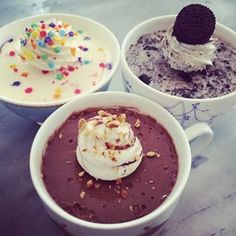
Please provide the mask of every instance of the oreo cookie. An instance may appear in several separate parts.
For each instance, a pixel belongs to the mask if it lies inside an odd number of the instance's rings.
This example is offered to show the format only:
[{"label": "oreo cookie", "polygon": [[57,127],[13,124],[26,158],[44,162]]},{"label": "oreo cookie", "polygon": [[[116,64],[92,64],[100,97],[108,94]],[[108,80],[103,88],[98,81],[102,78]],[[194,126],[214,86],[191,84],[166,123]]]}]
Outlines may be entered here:
[{"label": "oreo cookie", "polygon": [[204,44],[208,42],[214,32],[216,20],[213,12],[207,7],[200,4],[190,4],[182,9],[177,16],[174,25],[173,30],[173,34],[177,39],[180,43],[181,42],[193,45],[200,44]]},{"label": "oreo cookie", "polygon": [[139,77],[140,80],[146,84],[149,85],[151,81],[151,78],[145,74],[141,74]]}]

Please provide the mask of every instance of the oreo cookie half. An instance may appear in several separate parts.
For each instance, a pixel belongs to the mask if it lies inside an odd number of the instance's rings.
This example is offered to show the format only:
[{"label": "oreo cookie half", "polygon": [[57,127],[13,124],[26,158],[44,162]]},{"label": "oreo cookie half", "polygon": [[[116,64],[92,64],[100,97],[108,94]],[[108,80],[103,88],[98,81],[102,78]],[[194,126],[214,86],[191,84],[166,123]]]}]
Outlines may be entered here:
[{"label": "oreo cookie half", "polygon": [[214,31],[215,27],[216,20],[213,12],[207,7],[200,4],[190,4],[182,9],[177,16],[175,21],[173,30],[173,34],[177,39],[180,43],[181,42],[194,45],[199,44],[204,44],[208,42]]}]

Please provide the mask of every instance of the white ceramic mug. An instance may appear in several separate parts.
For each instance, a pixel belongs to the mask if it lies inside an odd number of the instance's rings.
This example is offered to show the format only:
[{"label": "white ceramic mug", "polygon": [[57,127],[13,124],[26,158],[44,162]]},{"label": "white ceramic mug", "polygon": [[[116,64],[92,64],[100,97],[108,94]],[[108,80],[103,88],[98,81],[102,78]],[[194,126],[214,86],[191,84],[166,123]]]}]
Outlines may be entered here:
[{"label": "white ceramic mug", "polygon": [[[34,139],[30,155],[30,171],[33,184],[45,207],[51,217],[66,231],[71,235],[78,236],[122,236],[127,235],[132,236],[143,235],[151,230],[155,230],[169,218],[173,211],[185,187],[189,174],[191,166],[191,152],[189,142],[195,140],[193,144],[196,152],[201,150],[206,147],[213,137],[213,133],[210,127],[204,123],[197,124],[190,127],[185,131],[183,129],[173,116],[158,104],[146,98],[137,95],[121,92],[101,92],[79,97],[64,105],[54,112],[42,125]],[[101,106],[105,108],[113,106],[132,107],[136,108],[141,112],[149,115],[154,118],[165,128],[172,138],[178,155],[179,165],[177,179],[174,187],[172,191],[165,201],[155,210],[149,214],[141,218],[123,223],[107,224],[88,222],[77,218],[69,214],[59,207],[46,190],[41,174],[41,169],[43,154],[47,145],[47,141],[54,133],[66,120],[71,114],[88,108]]]},{"label": "white ceramic mug", "polygon": [[[220,117],[236,105],[236,91],[220,97],[213,98],[197,99],[178,97],[161,92],[145,84],[132,72],[127,63],[126,58],[126,52],[132,44],[135,44],[140,37],[145,34],[160,30],[164,30],[174,23],[176,15],[168,15],[166,16],[156,17],[143,22],[132,29],[126,36],[122,44],[121,51],[121,62],[123,78],[126,89],[129,92],[144,96],[156,102],[166,108],[180,123],[184,128],[189,126],[192,124],[200,122],[205,122],[211,125],[213,123]],[[236,33],[227,27],[217,22],[214,35],[219,38],[231,44],[236,50]]]},{"label": "white ceramic mug", "polygon": [[[61,22],[66,22],[73,26],[76,29],[83,29],[91,36],[100,42],[101,42],[101,45],[105,45],[110,52],[111,58],[112,67],[108,74],[95,86],[82,93],[81,95],[95,92],[100,91],[106,91],[108,88],[112,78],[118,67],[120,58],[120,48],[119,43],[114,34],[106,27],[98,22],[88,18],[78,15],[59,13],[52,13],[46,14],[36,15],[20,19],[16,21],[10,23],[0,28],[0,46],[9,39],[17,37],[23,33],[25,29],[25,27],[39,21],[44,20],[55,19],[63,21]],[[71,97],[61,100],[54,100],[42,102],[31,102],[26,100],[22,101],[11,98],[0,93],[0,100],[8,109],[21,116],[35,121],[39,123],[43,122],[49,115],[59,107],[72,99],[76,96],[81,96],[79,95],[71,95]]]}]

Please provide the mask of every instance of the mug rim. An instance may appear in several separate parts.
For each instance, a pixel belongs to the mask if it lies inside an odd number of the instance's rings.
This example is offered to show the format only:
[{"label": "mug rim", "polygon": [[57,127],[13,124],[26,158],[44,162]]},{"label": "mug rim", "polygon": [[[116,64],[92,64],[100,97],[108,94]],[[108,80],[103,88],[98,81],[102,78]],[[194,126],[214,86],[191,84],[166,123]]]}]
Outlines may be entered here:
[{"label": "mug rim", "polygon": [[[133,72],[130,68],[127,62],[126,57],[126,52],[128,51],[125,51],[126,47],[131,45],[130,43],[128,46],[128,42],[131,36],[136,33],[139,29],[139,28],[154,22],[159,21],[173,20],[173,22],[177,15],[162,15],[164,16],[159,16],[151,18],[141,22],[133,27],[127,34],[124,39],[121,45],[121,63],[122,69],[126,71],[131,78],[141,87],[142,86],[144,87],[146,91],[144,92],[150,92],[155,95],[156,94],[164,97],[167,99],[175,99],[179,101],[192,102],[212,102],[232,97],[236,95],[236,90],[230,93],[221,96],[210,98],[187,98],[179,96],[173,95],[171,95],[153,88],[150,86],[141,81]],[[230,28],[216,21],[216,25],[215,30],[218,29],[222,29],[228,31],[230,34],[235,35],[235,41],[236,39],[236,32],[234,31]],[[140,33],[139,38],[141,35]]]},{"label": "mug rim", "polygon": [[[75,14],[65,13],[41,13],[43,14],[38,14],[18,19],[8,23],[1,27],[0,28],[0,32],[3,30],[16,24],[21,24],[25,21],[32,20],[35,18],[44,17],[58,17],[62,16],[74,18],[81,19],[94,25],[99,28],[102,28],[106,34],[106,35],[110,37],[110,38],[113,43],[112,43],[117,55],[114,59],[114,63],[112,64],[112,68],[108,74],[94,87],[80,94],[79,96],[81,96],[95,92],[102,88],[104,86],[111,80],[118,68],[120,59],[120,45],[114,33],[107,27],[103,24],[99,22],[88,17],[83,16]],[[49,107],[58,106],[62,105],[75,98],[76,96],[77,95],[57,101],[39,102],[33,102],[21,101],[14,99],[5,96],[0,93],[0,101],[2,101],[16,105],[26,107]]]},{"label": "mug rim", "polygon": [[[59,108],[47,118],[38,131],[34,139],[31,149],[29,162],[31,179],[35,189],[44,204],[53,212],[65,220],[71,223],[85,227],[95,229],[106,230],[123,229],[132,227],[146,223],[153,220],[158,216],[160,216],[174,205],[185,188],[189,176],[191,165],[191,155],[190,146],[186,135],[183,129],[174,117],[169,114],[165,109],[156,103],[146,98],[139,95],[116,91],[112,91],[108,92],[100,92],[86,95],[72,100]],[[67,118],[60,118],[57,125],[58,129],[66,120],[70,115],[79,110],[78,107],[81,101],[88,99],[95,99],[100,96],[120,96],[122,100],[132,98],[138,101],[142,101],[156,107],[166,117],[171,121],[170,124],[166,125],[161,124],[167,131],[171,137],[175,146],[177,146],[172,134],[168,131],[166,127],[170,127],[172,123],[175,129],[181,136],[184,147],[184,155],[186,155],[185,165],[181,173],[182,176],[176,188],[176,183],[180,177],[180,171],[177,175],[177,180],[172,190],[166,200],[157,208],[148,214],[137,219],[120,223],[111,223],[107,224],[103,223],[97,223],[86,221],[71,215],[62,209],[52,198],[48,192],[45,185],[41,186],[39,182],[41,177],[36,175],[36,170],[42,166],[36,166],[36,155],[40,152],[42,163],[43,154],[44,149],[38,149],[37,147],[40,140],[44,137],[44,133],[48,126],[54,122],[55,118],[59,117],[60,113],[67,111]],[[56,128],[55,126],[52,132],[50,132],[49,137],[55,132]],[[82,111],[92,106],[88,106],[87,108],[81,108]],[[119,106],[119,104],[115,104],[110,106]],[[181,160],[178,153],[178,161]],[[156,117],[154,117],[157,121]]]}]

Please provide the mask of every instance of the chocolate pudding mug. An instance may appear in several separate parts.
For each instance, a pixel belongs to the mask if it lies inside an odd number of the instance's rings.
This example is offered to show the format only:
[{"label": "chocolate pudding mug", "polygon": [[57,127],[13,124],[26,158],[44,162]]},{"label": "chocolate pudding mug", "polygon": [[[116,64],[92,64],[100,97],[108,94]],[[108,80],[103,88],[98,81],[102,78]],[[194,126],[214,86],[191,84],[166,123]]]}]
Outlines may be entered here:
[{"label": "chocolate pudding mug", "polygon": [[[174,117],[162,107],[149,99],[133,94],[118,92],[99,92],[99,93],[82,96],[75,99],[67,104],[62,106],[45,121],[40,128],[35,138],[31,149],[30,158],[30,171],[33,184],[45,207],[48,213],[55,222],[65,231],[70,235],[77,235],[86,236],[90,235],[103,236],[119,236],[128,235],[132,236],[143,235],[150,235],[158,230],[168,219],[171,215],[184,189],[190,172],[191,164],[191,149],[197,154],[206,147],[213,137],[213,133],[210,127],[204,123],[195,124],[184,131],[183,129]],[[96,223],[83,220],[73,216],[65,211],[55,202],[46,189],[42,176],[42,162],[48,140],[52,137],[55,132],[71,115],[89,108],[100,107],[104,109],[117,106],[137,109],[140,113],[149,115],[155,119],[169,134],[175,147],[178,158],[178,172],[175,184],[169,195],[158,208],[146,215],[136,219],[120,223]],[[111,215],[116,213],[111,211]]]},{"label": "chocolate pudding mug", "polygon": [[[198,122],[205,122],[211,125],[220,117],[235,106],[236,91],[224,95],[211,98],[206,97],[204,98],[188,98],[169,94],[158,90],[144,83],[137,77],[128,64],[126,56],[131,45],[136,44],[140,37],[147,34],[161,30],[166,30],[175,22],[176,16],[174,15],[167,15],[165,16],[156,17],[145,21],[134,27],[126,36],[123,42],[121,50],[121,62],[124,85],[128,92],[138,94],[146,97],[156,102],[168,110],[179,122],[183,128],[187,127]],[[213,35],[227,43],[231,44],[234,49],[236,48],[236,33],[227,27],[219,23],[216,23]]]}]

